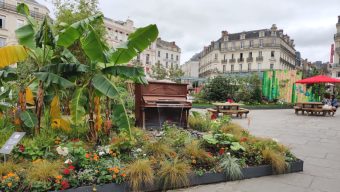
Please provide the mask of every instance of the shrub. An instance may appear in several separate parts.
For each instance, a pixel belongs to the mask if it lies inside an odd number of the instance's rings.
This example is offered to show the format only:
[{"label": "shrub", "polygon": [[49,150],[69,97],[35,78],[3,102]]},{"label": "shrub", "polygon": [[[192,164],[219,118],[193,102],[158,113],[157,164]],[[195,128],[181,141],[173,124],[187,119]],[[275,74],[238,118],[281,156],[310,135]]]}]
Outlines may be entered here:
[{"label": "shrub", "polygon": [[213,161],[213,159],[209,153],[205,151],[205,150],[201,148],[201,145],[198,140],[194,140],[186,144],[183,150],[184,155],[189,158],[191,159],[191,164],[196,165],[204,165],[211,164]]},{"label": "shrub", "polygon": [[157,158],[171,157],[175,152],[174,151],[170,146],[159,140],[157,141],[151,141],[145,145],[145,149],[146,153],[153,156]]},{"label": "shrub", "polygon": [[133,191],[137,191],[140,190],[140,189],[143,184],[146,185],[150,185],[153,183],[154,179],[154,169],[152,168],[150,160],[146,159],[139,159],[127,166],[126,171],[127,177],[128,175],[130,185]]},{"label": "shrub", "polygon": [[234,158],[227,154],[221,159],[219,167],[224,170],[226,173],[227,177],[233,180],[241,179],[243,176],[240,165],[237,163],[238,159]]},{"label": "shrub", "polygon": [[0,166],[0,177],[7,174],[11,172],[13,172],[17,171],[20,167],[20,166],[12,161],[6,161],[8,162],[1,163]]},{"label": "shrub", "polygon": [[55,161],[51,162],[47,160],[41,160],[39,159],[32,163],[31,167],[27,170],[26,177],[29,182],[46,182],[50,181],[51,178],[54,178],[59,175],[61,168],[62,170],[63,164],[64,163],[57,161]]},{"label": "shrub", "polygon": [[189,116],[188,123],[190,128],[198,131],[205,132],[209,131],[210,130],[210,126],[211,122],[210,117],[207,115],[201,115],[201,114],[197,112],[193,112],[192,115]]},{"label": "shrub", "polygon": [[160,179],[163,184],[164,189],[167,187],[171,187],[175,188],[178,187],[187,186],[189,185],[189,181],[188,174],[190,172],[191,168],[189,164],[187,162],[181,161],[177,158],[176,157],[173,161],[169,161],[167,160],[161,163],[161,166],[158,175]]},{"label": "shrub", "polygon": [[271,164],[273,168],[274,171],[279,174],[284,173],[287,167],[285,160],[285,157],[281,154],[271,149],[267,148],[266,147],[263,151],[262,149],[262,155],[264,159],[264,161]]}]

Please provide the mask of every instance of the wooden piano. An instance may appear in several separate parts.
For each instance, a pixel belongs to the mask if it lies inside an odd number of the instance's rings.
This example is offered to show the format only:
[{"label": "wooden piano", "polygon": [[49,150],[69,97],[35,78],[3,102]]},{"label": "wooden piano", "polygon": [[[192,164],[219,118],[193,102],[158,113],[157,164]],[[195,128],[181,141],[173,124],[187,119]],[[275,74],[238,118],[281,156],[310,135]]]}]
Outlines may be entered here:
[{"label": "wooden piano", "polygon": [[136,126],[141,127],[144,129],[160,129],[166,121],[172,124],[174,124],[180,127],[187,128],[187,122],[192,103],[187,101],[187,84],[181,84],[164,82],[156,81],[149,81],[149,85],[135,85],[135,106]]}]

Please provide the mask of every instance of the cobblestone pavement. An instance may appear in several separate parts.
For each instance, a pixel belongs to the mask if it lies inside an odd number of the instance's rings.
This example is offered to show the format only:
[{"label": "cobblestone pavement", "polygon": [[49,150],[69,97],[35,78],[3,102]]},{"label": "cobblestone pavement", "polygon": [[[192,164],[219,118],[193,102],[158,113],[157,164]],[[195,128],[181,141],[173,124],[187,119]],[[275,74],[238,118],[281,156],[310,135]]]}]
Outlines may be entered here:
[{"label": "cobblestone pavement", "polygon": [[253,134],[257,136],[275,138],[280,142],[290,147],[292,151],[296,156],[304,161],[304,172],[283,175],[269,176],[239,181],[199,186],[185,189],[175,190],[173,191],[200,192],[292,192],[340,192],[340,115],[339,113],[332,117],[322,117],[295,115],[292,109],[288,110],[252,110],[247,119],[233,119],[233,121],[238,123],[249,130]]}]

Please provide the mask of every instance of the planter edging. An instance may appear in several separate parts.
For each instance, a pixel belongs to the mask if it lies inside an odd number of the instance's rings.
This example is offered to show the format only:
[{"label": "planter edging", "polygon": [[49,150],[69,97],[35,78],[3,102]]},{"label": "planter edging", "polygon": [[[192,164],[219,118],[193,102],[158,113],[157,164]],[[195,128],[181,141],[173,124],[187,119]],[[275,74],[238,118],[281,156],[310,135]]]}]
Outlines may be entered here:
[{"label": "planter edging", "polygon": [[[208,172],[201,176],[193,174],[188,177],[190,182],[189,186],[181,186],[186,187],[208,184],[231,181],[230,178],[227,178],[225,173],[218,173]],[[240,180],[253,178],[272,175],[275,174],[273,170],[271,165],[263,165],[259,166],[242,168],[243,178]],[[118,192],[122,192],[131,191],[129,187],[127,182],[120,184],[113,183],[100,185],[95,186],[97,192],[109,192],[113,191]],[[297,161],[289,163],[289,168],[285,174],[290,173],[299,172],[303,171],[303,161],[299,159]],[[86,186],[82,187],[74,188],[66,190],[64,191],[68,192],[92,192],[94,187],[92,186]],[[156,182],[156,185],[150,186],[144,186],[141,191],[146,191],[150,192],[155,191],[160,191],[165,190],[159,184],[159,182]],[[170,189],[169,187],[165,189]]]}]

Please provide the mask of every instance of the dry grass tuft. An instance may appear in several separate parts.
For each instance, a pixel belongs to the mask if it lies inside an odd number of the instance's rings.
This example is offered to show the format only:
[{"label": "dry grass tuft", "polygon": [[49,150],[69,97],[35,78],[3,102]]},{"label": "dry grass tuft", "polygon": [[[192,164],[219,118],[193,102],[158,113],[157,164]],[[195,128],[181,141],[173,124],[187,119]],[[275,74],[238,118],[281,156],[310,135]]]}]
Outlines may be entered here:
[{"label": "dry grass tuft", "polygon": [[265,161],[266,162],[272,164],[272,166],[275,172],[279,174],[284,173],[286,170],[287,166],[285,161],[285,157],[281,154],[280,153],[268,148],[266,148],[261,152],[263,157]]},{"label": "dry grass tuft", "polygon": [[167,187],[171,187],[173,188],[187,186],[189,185],[189,180],[188,175],[190,172],[191,168],[189,164],[187,162],[181,161],[177,158],[176,157],[173,161],[169,161],[167,160],[161,163],[161,166],[158,175],[163,183],[164,189]]},{"label": "dry grass tuft", "polygon": [[51,162],[46,160],[39,160],[37,161],[32,163],[31,167],[28,170],[26,176],[27,180],[28,180],[31,182],[39,181],[43,182],[45,181],[49,181],[50,178],[53,178],[60,174],[60,170],[62,169],[63,165],[63,163],[59,161],[55,161]]},{"label": "dry grass tuft", "polygon": [[206,151],[201,148],[201,144],[200,144],[199,140],[192,140],[192,141],[186,144],[184,149],[183,150],[183,154],[187,157],[193,159],[195,159],[201,162],[205,163],[209,163],[213,161],[213,160]]},{"label": "dry grass tuft", "polygon": [[137,191],[140,190],[142,185],[152,185],[154,180],[154,170],[152,167],[150,160],[146,159],[139,159],[127,166],[126,172],[129,179],[129,182],[131,187],[133,191]]},{"label": "dry grass tuft", "polygon": [[171,157],[172,154],[174,154],[174,150],[168,145],[164,143],[161,141],[154,141],[156,142],[151,142],[146,144],[145,147],[145,151],[149,154],[153,156],[158,158]]},{"label": "dry grass tuft", "polygon": [[221,128],[221,132],[226,133],[233,134],[237,139],[241,139],[242,137],[250,135],[248,134],[250,133],[239,125],[234,123],[231,123],[226,125]]},{"label": "dry grass tuft", "polygon": [[12,161],[8,161],[4,163],[1,163],[0,166],[0,177],[5,175],[11,172],[15,172],[22,167],[20,167],[20,166]]}]

